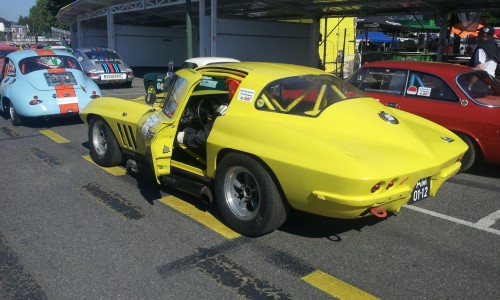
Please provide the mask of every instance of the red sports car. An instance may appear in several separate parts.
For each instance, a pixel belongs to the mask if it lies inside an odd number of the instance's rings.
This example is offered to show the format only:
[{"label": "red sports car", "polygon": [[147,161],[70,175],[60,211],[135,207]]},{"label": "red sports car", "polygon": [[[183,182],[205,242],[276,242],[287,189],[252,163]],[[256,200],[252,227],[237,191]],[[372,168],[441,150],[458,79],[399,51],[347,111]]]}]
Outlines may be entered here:
[{"label": "red sports car", "polygon": [[486,72],[455,64],[432,62],[402,61],[380,61],[365,64],[354,74],[349,78],[349,82],[386,105],[413,113],[435,122],[453,131],[467,143],[469,148],[462,162],[462,172],[467,169],[480,158],[484,158],[490,164],[500,164],[500,81],[489,76]]}]

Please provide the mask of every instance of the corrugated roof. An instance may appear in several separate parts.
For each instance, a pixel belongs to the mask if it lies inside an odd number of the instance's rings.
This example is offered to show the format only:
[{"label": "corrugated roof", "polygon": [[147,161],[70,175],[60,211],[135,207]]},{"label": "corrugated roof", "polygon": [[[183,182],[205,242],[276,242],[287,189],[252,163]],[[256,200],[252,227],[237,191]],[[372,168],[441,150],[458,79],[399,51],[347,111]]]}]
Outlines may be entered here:
[{"label": "corrugated roof", "polygon": [[[218,17],[223,18],[239,18],[265,20],[299,19],[344,16],[391,15],[430,13],[435,14],[442,12],[458,12],[496,10],[500,10],[500,1],[496,0],[385,0],[378,1],[372,0],[263,0],[259,1],[243,0],[218,0]],[[66,24],[75,24],[78,17],[93,18],[105,17],[104,8],[111,7],[116,24],[167,26],[177,26],[185,24],[186,1],[182,0],[78,0],[59,10],[57,17],[60,21]],[[197,23],[199,5],[197,0],[191,0],[192,20]],[[206,1],[207,13],[210,7],[210,1]]]}]

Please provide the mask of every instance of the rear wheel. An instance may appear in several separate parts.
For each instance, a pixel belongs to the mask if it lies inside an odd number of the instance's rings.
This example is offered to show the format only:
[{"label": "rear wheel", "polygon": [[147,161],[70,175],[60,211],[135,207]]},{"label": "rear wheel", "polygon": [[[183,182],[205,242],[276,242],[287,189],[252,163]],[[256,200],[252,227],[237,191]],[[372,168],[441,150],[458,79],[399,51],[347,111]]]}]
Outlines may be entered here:
[{"label": "rear wheel", "polygon": [[249,156],[237,153],[232,153],[225,156],[220,163],[217,172],[215,180],[215,186],[216,198],[219,208],[224,219],[231,228],[244,235],[253,237],[262,235],[273,231],[285,222],[287,215],[287,208],[273,179],[267,170],[257,161]]},{"label": "rear wheel", "polygon": [[469,148],[464,155],[462,159],[462,165],[460,169],[460,172],[464,172],[468,169],[473,165],[477,158],[477,148],[475,142],[468,136],[462,133],[456,133],[467,145]]},{"label": "rear wheel", "polygon": [[123,156],[115,137],[109,125],[101,118],[94,118],[90,120],[89,125],[88,136],[90,144],[90,156],[98,165],[106,167],[116,166],[120,165],[123,159]]},{"label": "rear wheel", "polygon": [[22,120],[21,116],[18,115],[15,108],[11,102],[9,104],[9,115],[13,126],[19,126],[23,124],[23,120]]}]

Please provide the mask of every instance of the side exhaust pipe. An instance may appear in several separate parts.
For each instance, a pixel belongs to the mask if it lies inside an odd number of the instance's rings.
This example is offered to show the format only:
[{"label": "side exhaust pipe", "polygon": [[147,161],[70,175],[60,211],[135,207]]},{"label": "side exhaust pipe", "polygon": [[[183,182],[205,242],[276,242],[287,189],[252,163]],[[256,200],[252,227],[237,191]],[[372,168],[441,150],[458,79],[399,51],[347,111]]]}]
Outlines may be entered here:
[{"label": "side exhaust pipe", "polygon": [[170,174],[170,175],[161,177],[161,183],[180,191],[184,192],[190,195],[200,198],[204,203],[209,204],[213,203],[213,196],[211,191],[209,187],[201,183],[178,176]]}]

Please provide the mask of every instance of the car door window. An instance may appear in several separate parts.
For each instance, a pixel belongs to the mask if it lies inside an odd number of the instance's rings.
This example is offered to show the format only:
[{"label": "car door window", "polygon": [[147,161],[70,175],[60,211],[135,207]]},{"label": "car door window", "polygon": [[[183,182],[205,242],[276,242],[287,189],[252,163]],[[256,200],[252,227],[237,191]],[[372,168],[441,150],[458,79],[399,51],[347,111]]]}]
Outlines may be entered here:
[{"label": "car door window", "polygon": [[406,84],[407,76],[407,70],[384,68],[366,68],[358,74],[353,82],[354,86],[355,86],[362,90],[374,92],[388,93],[398,95],[402,95],[404,92],[404,88]]},{"label": "car door window", "polygon": [[406,92],[407,96],[412,96],[439,100],[451,102],[459,102],[459,97],[453,90],[445,81],[438,77],[434,75],[422,72],[410,71],[409,78],[408,86]]}]

